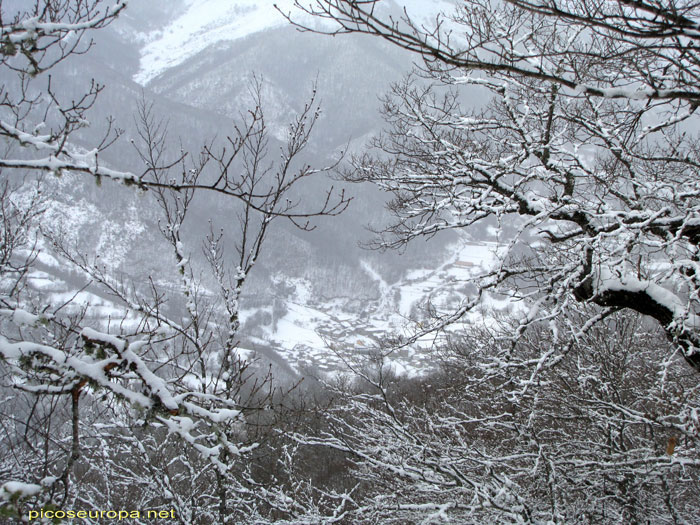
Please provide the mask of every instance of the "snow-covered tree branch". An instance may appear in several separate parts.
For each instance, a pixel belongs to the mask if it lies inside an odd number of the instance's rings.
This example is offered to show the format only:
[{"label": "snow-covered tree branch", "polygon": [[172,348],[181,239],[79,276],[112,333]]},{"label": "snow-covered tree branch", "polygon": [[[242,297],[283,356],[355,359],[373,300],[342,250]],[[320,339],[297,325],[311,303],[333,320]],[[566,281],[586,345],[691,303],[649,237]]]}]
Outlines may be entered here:
[{"label": "snow-covered tree branch", "polygon": [[[700,307],[697,276],[698,237],[698,169],[695,103],[698,93],[694,76],[700,71],[695,53],[697,5],[686,2],[504,2],[472,1],[461,3],[457,12],[440,17],[434,29],[419,25],[405,11],[401,19],[389,17],[381,2],[347,2],[340,0],[298,6],[307,12],[336,21],[336,32],[359,32],[379,36],[422,55],[424,64],[418,73],[395,86],[383,109],[390,129],[373,146],[387,154],[357,159],[351,178],[371,181],[395,196],[390,206],[397,219],[377,244],[396,248],[418,236],[430,236],[445,229],[461,229],[494,220],[518,226],[498,267],[479,281],[480,290],[509,294],[529,303],[520,333],[533,322],[557,318],[574,300],[614,309],[629,308],[657,320],[689,364],[700,371]],[[464,91],[485,101],[480,109],[465,109],[458,92]],[[430,88],[418,76],[434,81]]]},{"label": "snow-covered tree branch", "polygon": [[[26,522],[28,505],[40,509],[92,503],[94,508],[117,503],[110,488],[143,489],[140,501],[147,505],[177,507],[181,523],[237,523],[269,514],[271,505],[286,498],[282,489],[260,486],[252,474],[254,460],[285,391],[247,351],[238,349],[241,292],[261,254],[272,224],[284,218],[302,230],[314,229],[313,218],[341,213],[350,200],[332,187],[314,203],[300,198],[300,186],[334,167],[317,169],[300,160],[320,112],[314,95],[289,124],[279,155],[273,159],[261,98],[262,83],[256,80],[251,87],[252,105],[222,146],[206,143],[197,157],[181,150],[172,155],[166,128],[146,101],[139,104],[133,153],[142,170],[138,175],[112,168],[102,160],[103,153],[122,133],[109,119],[106,133],[87,148],[76,145],[76,132],[90,126],[87,117],[103,87],[92,81],[84,94],[65,100],[64,90],[46,72],[63,60],[88,51],[92,44],[81,39],[87,31],[104,27],[125,8],[126,2],[69,0],[25,5],[14,14],[0,1],[3,82],[0,92],[0,137],[3,141],[0,248],[0,407],[9,422],[0,429],[1,513]],[[97,180],[114,180],[149,191],[145,200],[161,212],[160,229],[172,261],[171,274],[178,286],[164,288],[158,276],[149,276],[146,287],[126,281],[98,262],[99,254],[85,254],[42,223],[44,178],[72,173],[85,174]],[[69,299],[55,305],[26,285],[39,253],[38,245],[48,247],[88,282]],[[209,189],[210,199],[227,198],[238,218],[220,230],[211,223],[209,235],[194,242],[187,233],[193,202]],[[114,300],[120,321],[100,319],[75,298],[89,288]],[[158,478],[155,459],[164,449],[170,451],[164,477]],[[27,174],[38,175],[35,191],[16,191]],[[92,482],[110,487],[104,494],[81,490]],[[231,255],[225,251],[224,238],[235,238]],[[184,492],[180,484],[189,485],[192,501],[182,500]]]},{"label": "snow-covered tree branch", "polygon": [[[569,523],[660,522],[681,523],[691,518],[697,499],[697,373],[700,369],[699,198],[697,43],[700,12],[695,2],[466,0],[431,23],[382,0],[297,2],[297,12],[284,13],[299,29],[330,34],[359,33],[378,37],[421,56],[422,62],[384,98],[385,129],[344,173],[349,180],[370,182],[391,195],[392,223],[378,230],[376,248],[395,248],[448,231],[493,233],[500,247],[490,268],[471,271],[472,294],[456,309],[432,308],[432,319],[382,350],[383,358],[432,336],[434,349],[446,357],[443,372],[407,387],[398,379],[369,374],[353,366],[359,387],[338,390],[339,402],[326,413],[326,427],[297,433],[293,438],[305,446],[334,450],[352,457],[355,474],[369,489],[351,503],[355,518],[370,523],[440,522]],[[331,24],[311,25],[305,15],[320,17]],[[498,303],[508,303],[507,315],[489,308]]]},{"label": "snow-covered tree branch", "polygon": [[[560,366],[543,369],[534,380],[530,369],[502,369],[498,364],[511,352],[510,335],[518,325],[504,318],[499,329],[469,331],[454,339],[442,352],[443,368],[431,376],[407,381],[382,371],[383,363],[361,375],[353,385],[336,387],[337,403],[324,412],[325,427],[308,429],[292,436],[302,446],[348,454],[361,489],[348,504],[348,515],[359,523],[555,523],[676,522],[691,521],[698,494],[698,387],[692,371],[670,364],[662,332],[639,318],[618,313],[581,336]],[[537,360],[542,349],[557,346],[545,324],[524,334],[515,351]],[[560,325],[585,323],[590,313],[584,309],[556,322]],[[626,351],[629,344],[635,344],[635,352]]]}]

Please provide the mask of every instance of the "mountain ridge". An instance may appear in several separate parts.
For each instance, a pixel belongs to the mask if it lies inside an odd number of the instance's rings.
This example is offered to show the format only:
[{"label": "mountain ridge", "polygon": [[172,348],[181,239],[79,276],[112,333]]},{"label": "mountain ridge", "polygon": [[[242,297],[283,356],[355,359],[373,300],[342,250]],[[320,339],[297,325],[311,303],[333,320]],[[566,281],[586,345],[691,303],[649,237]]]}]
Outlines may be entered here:
[{"label": "mountain ridge", "polygon": [[[289,24],[282,13],[292,13],[296,20],[315,28],[327,30],[333,27],[329,22],[303,14],[300,10],[295,10],[293,0],[180,0],[171,4],[170,19],[164,27],[134,33],[136,41],[143,41],[139,71],[133,77],[136,82],[145,86],[163,73],[200,53],[212,45],[224,41],[234,41],[267,30],[284,26]],[[437,0],[429,2],[418,0],[390,0],[379,4],[380,9],[396,12],[405,10],[411,17],[420,22],[432,19],[440,12],[449,11],[453,4],[447,0]],[[140,10],[144,7],[137,2],[133,2]]]}]

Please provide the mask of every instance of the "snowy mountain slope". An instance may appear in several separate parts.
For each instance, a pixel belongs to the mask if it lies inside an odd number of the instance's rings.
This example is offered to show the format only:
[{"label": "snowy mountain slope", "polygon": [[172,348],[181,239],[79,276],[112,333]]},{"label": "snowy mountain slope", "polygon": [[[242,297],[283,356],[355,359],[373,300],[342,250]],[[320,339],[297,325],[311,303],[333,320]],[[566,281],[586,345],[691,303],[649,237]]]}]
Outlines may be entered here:
[{"label": "snowy mountain slope", "polygon": [[287,125],[307,101],[315,84],[322,112],[312,140],[314,148],[328,152],[339,146],[345,148],[347,141],[375,132],[381,125],[379,95],[388,90],[391,82],[398,81],[411,66],[411,57],[378,40],[358,38],[336,39],[301,33],[287,27],[280,27],[233,42],[221,42],[169,69],[150,82],[148,87],[168,99],[208,110],[234,119],[247,110],[251,104],[250,85],[254,75],[263,80],[262,100],[267,122],[273,127],[272,132],[280,139],[285,139]]},{"label": "snowy mountain slope", "polygon": [[[214,44],[223,41],[234,41],[262,31],[286,25],[288,23],[275,6],[285,13],[293,12],[294,0],[184,0],[179,10],[167,26],[141,35],[145,43],[141,51],[140,71],[133,77],[138,83],[145,85],[164,72],[178,65]],[[433,19],[437,13],[450,11],[453,4],[445,0],[388,0],[381,5],[386,9],[395,10],[405,8],[411,17],[419,21]],[[296,18],[314,27],[318,27],[320,20],[304,18],[300,15]]]},{"label": "snowy mountain slope", "polygon": [[[429,322],[424,311],[427,303],[441,311],[452,311],[475,292],[468,280],[492,267],[498,260],[504,246],[496,241],[475,241],[466,236],[460,236],[459,240],[449,245],[445,251],[443,260],[434,267],[426,267],[408,272],[397,282],[390,284],[364,260],[361,265],[376,283],[379,293],[376,299],[364,301],[360,307],[350,307],[350,301],[339,298],[321,301],[309,291],[314,283],[298,280],[288,281],[296,290],[284,299],[286,314],[262,327],[262,338],[301,375],[334,373],[345,370],[345,363],[372,358],[384,339],[396,335],[409,335]],[[392,367],[398,374],[410,376],[421,375],[436,366],[430,349],[434,342],[432,335],[404,349],[385,356],[385,365]],[[466,315],[461,322],[452,326],[451,330],[459,330],[470,324],[493,322],[493,313],[521,308],[523,304],[506,297],[495,297],[488,295],[485,300],[486,308]],[[255,317],[255,311],[247,310],[244,316],[244,333],[250,329],[246,321]]]},{"label": "snowy mountain slope", "polygon": [[[144,85],[164,71],[179,64],[217,42],[224,40],[235,40],[272,27],[284,25],[285,20],[276,10],[272,1],[249,0],[187,0],[182,13],[166,27],[147,35],[148,42],[142,50],[141,69],[134,78],[138,82]],[[280,8],[291,8],[292,0],[281,0]]]},{"label": "snowy mountain slope", "polygon": [[[133,11],[101,34],[97,46],[80,65],[66,64],[62,83],[79,86],[87,72],[108,85],[91,120],[99,122],[109,115],[116,115],[126,135],[104,157],[122,169],[141,170],[128,139],[135,137],[133,116],[141,88],[132,78],[148,83],[144,90],[145,99],[155,101],[157,114],[167,116],[171,137],[182,140],[184,149],[196,152],[202,142],[229,134],[232,120],[249,106],[248,80],[253,72],[264,77],[263,99],[274,152],[287,124],[308,99],[312,84],[316,85],[322,113],[309,148],[308,163],[322,165],[350,140],[362,142],[381,128],[379,96],[411,66],[412,57],[376,39],[359,37],[331,38],[294,31],[272,7],[272,2],[245,0],[174,0],[166,6],[141,0],[132,0]],[[435,238],[428,253],[422,246],[412,246],[402,255],[360,251],[356,242],[367,239],[365,224],[382,225],[384,197],[372,188],[351,186],[355,201],[343,216],[319,222],[316,231],[306,234],[285,226],[273,230],[252,280],[244,291],[242,345],[255,351],[287,373],[330,372],[343,368],[338,353],[366,352],[390,333],[400,333],[420,321],[420,306],[428,298],[438,303],[455,302],[466,293],[458,281],[469,273],[453,261],[460,246],[443,249],[454,237]],[[117,192],[111,185],[75,184],[65,178],[47,216],[47,224],[64,226],[66,241],[138,284],[157,268],[159,274],[172,265],[172,253],[156,249],[160,241],[153,204],[129,190]],[[52,280],[62,285],[52,292],[57,300],[69,296],[82,286],[45,266],[35,280],[37,287]],[[429,355],[418,347],[396,356],[395,367],[407,373],[416,373],[429,365]],[[212,215],[223,223],[235,216],[231,209],[210,200],[192,212],[196,224],[206,225]],[[402,1],[409,13],[429,18],[447,2]],[[90,302],[104,323],[115,317],[114,306],[93,292],[84,302]],[[294,293],[277,294],[275,278],[294,288]],[[178,282],[165,275],[160,284],[177,292]],[[305,197],[314,197],[321,188],[305,188]]]}]

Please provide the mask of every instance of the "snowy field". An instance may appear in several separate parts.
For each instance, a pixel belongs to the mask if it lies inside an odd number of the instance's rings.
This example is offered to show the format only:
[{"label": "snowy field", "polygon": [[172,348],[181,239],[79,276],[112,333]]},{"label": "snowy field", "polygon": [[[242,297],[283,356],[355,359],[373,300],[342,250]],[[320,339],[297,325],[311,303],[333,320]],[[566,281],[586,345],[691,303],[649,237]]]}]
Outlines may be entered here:
[{"label": "snowy field", "polygon": [[[295,291],[288,297],[282,298],[285,314],[273,322],[258,326],[261,336],[250,336],[246,323],[262,311],[272,315],[272,306],[246,310],[243,298],[241,346],[253,348],[264,358],[278,365],[291,375],[331,374],[346,370],[349,363],[356,364],[365,360],[376,359],[387,338],[412,335],[427,325],[426,304],[444,313],[453,311],[475,291],[469,280],[485,271],[495,263],[502,248],[496,242],[476,242],[465,238],[447,247],[444,261],[435,268],[421,268],[408,271],[400,281],[390,284],[366,261],[361,265],[376,284],[377,299],[364,303],[361,313],[349,305],[353,298],[338,298],[320,303],[311,292],[311,284],[299,279],[289,280]],[[87,282],[62,270],[59,261],[42,252],[28,281],[31,287],[47,296],[53,305],[68,303],[66,313],[76,312],[89,305],[92,321],[101,330],[122,332],[138,328],[138,316],[115,303],[114,298],[92,285],[75,292]],[[384,362],[400,374],[410,376],[420,375],[435,366],[429,348],[435,343],[430,335],[412,345],[387,355]],[[450,330],[461,330],[467,324],[488,322],[488,312],[481,309],[465,316],[461,323],[455,323]],[[487,309],[502,310],[513,306],[508,300],[487,298]]]},{"label": "snowy field", "polygon": [[[470,295],[469,280],[490,267],[497,259],[499,245],[494,242],[476,242],[463,240],[449,247],[446,261],[435,269],[419,269],[411,271],[399,281],[390,285],[365,262],[363,267],[377,283],[380,297],[366,307],[367,314],[360,316],[346,312],[341,301],[310,305],[305,300],[308,296],[302,283],[297,284],[297,293],[288,304],[288,313],[277,322],[274,330],[268,331],[266,338],[298,371],[301,376],[308,369],[328,373],[346,369],[346,361],[353,364],[377,355],[383,339],[397,335],[408,336],[426,325],[425,306],[428,300],[436,308],[446,312],[454,309]],[[428,349],[433,343],[432,338],[426,337],[410,347],[388,355],[386,360],[399,374],[411,376],[418,375],[430,369],[434,364]],[[507,309],[511,305],[505,300],[490,300],[488,306],[496,310]],[[464,323],[483,322],[484,310],[464,318]],[[458,323],[451,328],[457,330],[465,325]]]}]

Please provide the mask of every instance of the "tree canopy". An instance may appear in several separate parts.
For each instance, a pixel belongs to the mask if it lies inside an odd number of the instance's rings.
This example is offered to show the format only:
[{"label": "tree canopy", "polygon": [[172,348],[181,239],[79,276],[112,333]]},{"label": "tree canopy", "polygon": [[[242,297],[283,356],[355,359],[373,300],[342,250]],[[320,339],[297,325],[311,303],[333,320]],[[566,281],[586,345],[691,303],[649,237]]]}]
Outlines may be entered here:
[{"label": "tree canopy", "polygon": [[[379,244],[390,248],[447,229],[462,229],[490,220],[517,226],[499,266],[478,280],[480,295],[490,292],[512,294],[530,303],[517,334],[531,325],[556,320],[574,300],[600,306],[591,324],[620,309],[630,309],[656,319],[690,365],[700,371],[700,329],[698,285],[699,222],[697,80],[700,69],[697,52],[699,7],[695,2],[613,1],[464,1],[431,26],[411,19],[410,11],[393,17],[376,1],[329,0],[297,4],[304,11],[333,21],[329,34],[362,33],[374,35],[419,54],[423,60],[416,74],[394,87],[383,108],[389,129],[374,144],[381,154],[357,159],[351,178],[371,181],[394,195],[391,207],[397,221],[385,231]],[[462,103],[459,93],[469,87],[488,101],[484,108]],[[481,302],[479,298],[430,327],[435,331]],[[556,362],[558,351],[541,362]]]}]

